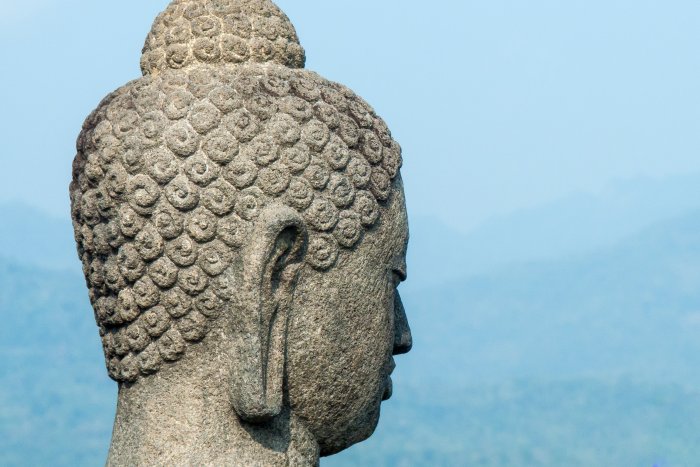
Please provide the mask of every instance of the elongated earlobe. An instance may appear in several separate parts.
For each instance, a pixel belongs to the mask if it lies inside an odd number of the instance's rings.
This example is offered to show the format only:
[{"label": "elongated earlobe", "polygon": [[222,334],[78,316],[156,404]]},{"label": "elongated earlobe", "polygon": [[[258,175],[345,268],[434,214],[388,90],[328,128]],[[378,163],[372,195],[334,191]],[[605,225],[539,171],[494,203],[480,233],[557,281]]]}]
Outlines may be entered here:
[{"label": "elongated earlobe", "polygon": [[307,232],[303,220],[297,211],[285,206],[272,205],[265,208],[256,221],[251,241],[243,253],[242,283],[239,292],[239,310],[233,320],[234,326],[233,339],[236,355],[236,360],[231,383],[231,400],[236,411],[243,420],[251,422],[263,422],[279,414],[282,409],[288,314],[295,282],[306,252]]}]

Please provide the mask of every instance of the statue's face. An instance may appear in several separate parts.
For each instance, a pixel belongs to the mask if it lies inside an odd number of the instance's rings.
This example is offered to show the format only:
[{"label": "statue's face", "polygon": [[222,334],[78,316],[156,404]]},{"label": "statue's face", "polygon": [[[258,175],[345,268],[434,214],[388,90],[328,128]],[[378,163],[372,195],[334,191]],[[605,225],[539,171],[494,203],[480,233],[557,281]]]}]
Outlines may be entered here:
[{"label": "statue's face", "polygon": [[327,272],[319,272],[307,267],[301,274],[295,291],[289,326],[287,367],[289,400],[293,412],[304,420],[319,442],[323,456],[335,453],[369,437],[377,426],[381,401],[391,396],[390,374],[394,367],[393,355],[410,351],[410,334],[397,288],[406,275],[405,257],[408,238],[408,227],[402,183],[399,177],[394,183],[394,193],[388,202],[376,228],[367,232],[355,251],[341,256],[337,264]]}]

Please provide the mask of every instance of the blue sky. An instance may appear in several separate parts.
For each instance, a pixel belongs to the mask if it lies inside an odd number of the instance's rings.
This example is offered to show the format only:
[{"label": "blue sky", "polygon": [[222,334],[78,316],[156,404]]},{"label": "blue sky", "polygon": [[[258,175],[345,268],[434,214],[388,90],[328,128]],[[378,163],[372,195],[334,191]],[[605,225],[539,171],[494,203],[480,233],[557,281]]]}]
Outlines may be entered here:
[{"label": "blue sky", "polygon": [[[700,3],[614,0],[598,1],[446,1],[421,2],[353,0],[317,1],[278,0],[297,27],[308,57],[307,67],[347,85],[366,98],[385,119],[404,148],[406,163],[404,170],[411,216],[431,217],[466,232],[495,217],[553,202],[576,193],[599,193],[625,179],[660,179],[700,172],[700,75],[697,46],[700,41]],[[153,17],[168,4],[166,0],[106,2],[67,0],[1,1],[0,36],[4,66],[1,95],[4,108],[0,120],[5,145],[1,152],[0,201],[19,200],[58,215],[67,215],[67,187],[75,140],[83,119],[109,91],[138,76],[139,52]]]}]

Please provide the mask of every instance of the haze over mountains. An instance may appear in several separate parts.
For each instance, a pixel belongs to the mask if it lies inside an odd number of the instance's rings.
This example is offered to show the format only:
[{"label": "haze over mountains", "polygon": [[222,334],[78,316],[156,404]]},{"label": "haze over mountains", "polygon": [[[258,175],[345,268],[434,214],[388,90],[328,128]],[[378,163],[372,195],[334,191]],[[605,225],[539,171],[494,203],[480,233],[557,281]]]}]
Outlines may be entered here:
[{"label": "haze over mountains", "polygon": [[[596,193],[578,193],[553,202],[493,219],[468,232],[461,233],[434,218],[412,218],[409,254],[410,286],[433,286],[494,270],[514,263],[563,258],[588,253],[603,247],[612,245],[654,223],[674,218],[700,206],[700,172],[663,179],[633,179],[622,181]],[[469,216],[468,212],[454,215]]]},{"label": "haze over mountains", "polygon": [[[700,371],[700,236],[700,185],[693,176],[662,182],[622,185],[597,196],[575,197],[495,222],[464,235],[418,218],[413,220],[410,280],[401,288],[416,342],[413,353],[397,358],[394,398],[383,406],[384,413],[376,437],[326,461],[322,465],[486,465],[685,465],[686,460],[700,458]],[[23,206],[0,206],[0,314],[4,320],[0,332],[0,460],[0,465],[95,465],[103,462],[110,436],[117,387],[107,379],[99,342],[67,220],[52,219]]]}]

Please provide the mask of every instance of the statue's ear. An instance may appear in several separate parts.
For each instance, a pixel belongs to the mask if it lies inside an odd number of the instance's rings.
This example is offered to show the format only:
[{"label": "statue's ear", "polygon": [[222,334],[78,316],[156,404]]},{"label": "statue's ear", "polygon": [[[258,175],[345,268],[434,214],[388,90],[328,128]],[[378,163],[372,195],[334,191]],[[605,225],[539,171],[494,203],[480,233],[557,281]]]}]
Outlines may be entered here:
[{"label": "statue's ear", "polygon": [[241,279],[237,300],[238,304],[233,321],[234,369],[232,377],[231,398],[235,410],[244,421],[259,422],[268,420],[280,413],[282,409],[288,314],[296,279],[305,254],[308,237],[304,222],[298,212],[286,206],[274,204],[264,208],[255,222],[250,243],[243,249]]}]

